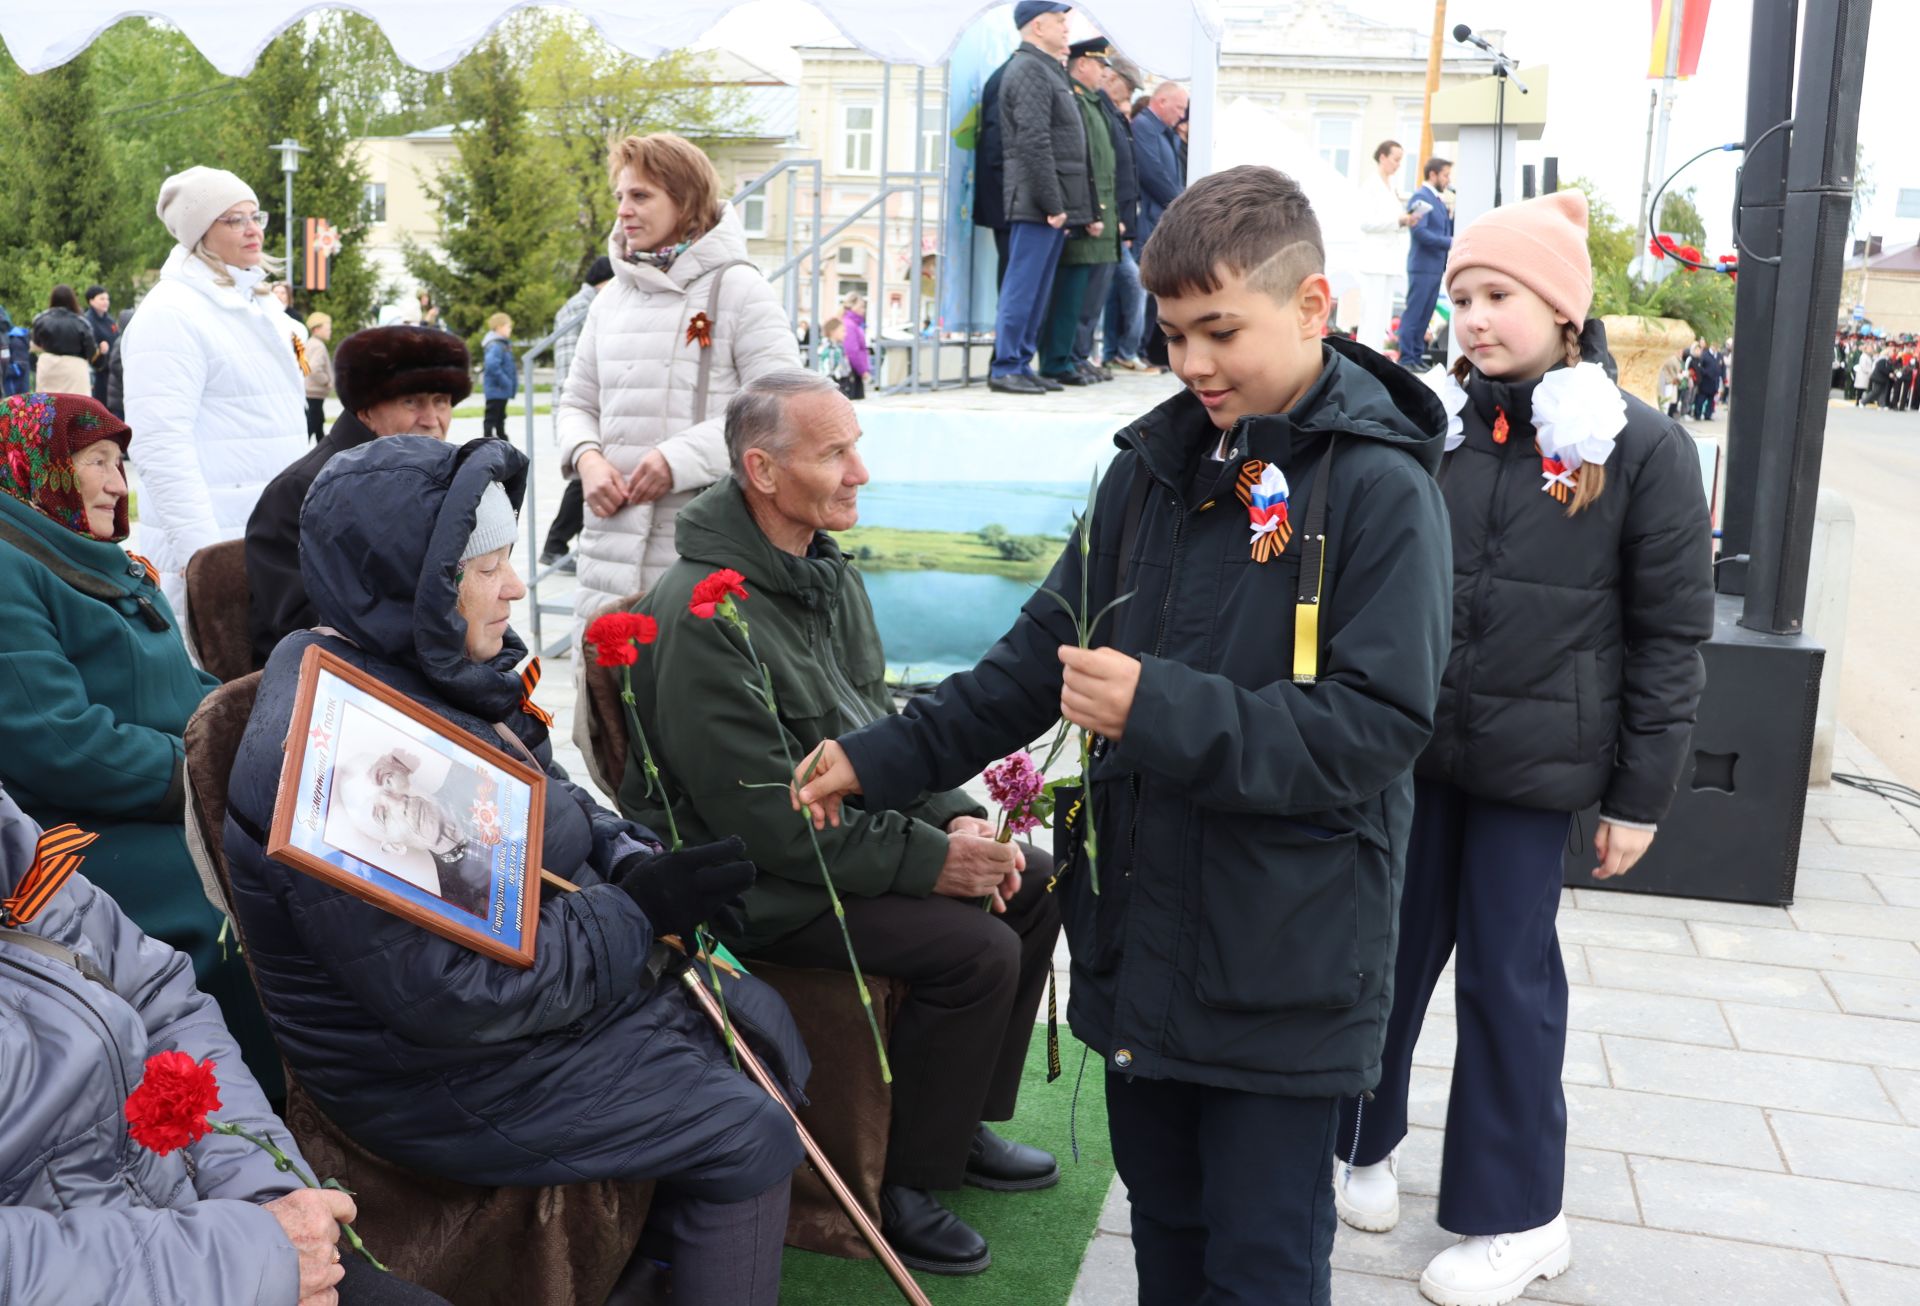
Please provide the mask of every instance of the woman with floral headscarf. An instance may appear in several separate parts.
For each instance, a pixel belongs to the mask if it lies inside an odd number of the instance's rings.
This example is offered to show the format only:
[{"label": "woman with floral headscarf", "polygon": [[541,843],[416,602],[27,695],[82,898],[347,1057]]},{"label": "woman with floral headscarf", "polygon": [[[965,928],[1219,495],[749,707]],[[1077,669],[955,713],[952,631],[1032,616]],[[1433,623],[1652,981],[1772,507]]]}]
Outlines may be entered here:
[{"label": "woman with floral headscarf", "polygon": [[144,930],[192,957],[201,988],[218,999],[257,1076],[278,1080],[278,1067],[241,957],[223,960],[217,941],[222,919],[207,901],[184,842],[184,730],[187,720],[218,681],[193,667],[151,564],[121,548],[130,531],[124,463],[131,430],[89,396],[33,393],[0,401],[0,646],[0,784],[42,828],[72,822],[101,837],[88,849],[85,874]]}]

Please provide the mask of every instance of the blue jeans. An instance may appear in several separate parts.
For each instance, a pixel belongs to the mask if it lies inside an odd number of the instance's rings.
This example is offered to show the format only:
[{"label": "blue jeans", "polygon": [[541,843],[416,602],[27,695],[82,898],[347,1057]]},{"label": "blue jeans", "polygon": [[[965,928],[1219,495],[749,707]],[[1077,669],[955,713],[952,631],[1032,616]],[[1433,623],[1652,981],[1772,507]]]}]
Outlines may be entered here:
[{"label": "blue jeans", "polygon": [[1055,271],[1066,240],[1065,229],[1056,229],[1045,223],[1017,222],[1010,223],[1008,268],[997,306],[991,376],[1002,377],[1026,373],[1048,312]]},{"label": "blue jeans", "polygon": [[1138,359],[1144,321],[1145,295],[1141,285],[1137,258],[1131,246],[1123,244],[1121,259],[1116,265],[1105,308],[1103,359],[1108,362],[1121,358]]},{"label": "blue jeans", "polygon": [[1437,1222],[1456,1235],[1491,1235],[1533,1229],[1561,1212],[1567,1120],[1561,1080],[1568,1018],[1568,988],[1555,925],[1570,816],[1473,797],[1444,782],[1418,780],[1401,910],[1393,998],[1379,1082],[1371,1101],[1344,1100],[1337,1155],[1363,1166],[1380,1162],[1406,1135],[1411,1059],[1428,1003],[1450,954],[1455,958],[1457,1047],[1446,1120]]},{"label": "blue jeans", "polygon": [[1420,369],[1426,350],[1426,333],[1436,307],[1442,279],[1441,272],[1410,273],[1405,306],[1402,313],[1399,340],[1401,365],[1413,369]]}]

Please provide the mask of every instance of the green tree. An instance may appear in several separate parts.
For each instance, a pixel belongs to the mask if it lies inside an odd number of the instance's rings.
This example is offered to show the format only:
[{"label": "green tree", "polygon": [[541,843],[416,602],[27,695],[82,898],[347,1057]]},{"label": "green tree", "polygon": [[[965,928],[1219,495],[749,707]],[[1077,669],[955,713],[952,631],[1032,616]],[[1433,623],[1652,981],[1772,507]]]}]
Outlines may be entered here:
[{"label": "green tree", "polygon": [[26,326],[47,304],[52,287],[59,284],[72,285],[77,295],[83,295],[90,284],[103,280],[98,262],[69,243],[53,250],[37,245],[0,250],[0,305],[8,310],[15,326]]},{"label": "green tree", "polygon": [[548,150],[540,148],[527,117],[523,76],[500,32],[455,67],[451,81],[458,161],[430,191],[439,207],[441,254],[414,247],[407,252],[408,267],[442,306],[450,329],[473,340],[491,313],[503,310],[528,329],[549,322],[571,284],[572,261],[567,248],[568,211],[565,190]]},{"label": "green tree", "polygon": [[[14,184],[8,187],[5,230],[15,234],[9,242],[26,257],[14,267],[80,260],[91,266],[96,278],[105,270],[119,275],[127,258],[127,220],[119,198],[95,103],[91,56],[85,52],[67,63],[34,77],[16,74],[8,82],[5,130],[13,139],[7,162]],[[41,306],[51,286],[47,284],[32,293]],[[84,295],[85,282],[74,288]]]},{"label": "green tree", "polygon": [[1580,177],[1570,183],[1571,187],[1582,191],[1587,197],[1589,208],[1588,248],[1596,282],[1615,269],[1624,272],[1637,254],[1634,224],[1624,220],[1613,206],[1602,197],[1594,182]]},{"label": "green tree", "polygon": [[527,106],[537,130],[553,142],[559,167],[564,174],[574,261],[566,280],[577,285],[588,263],[604,252],[615,209],[607,173],[608,143],[622,137],[670,130],[706,147],[736,130],[743,102],[737,92],[715,86],[709,79],[710,57],[700,52],[674,51],[652,60],[639,59],[614,49],[578,14],[550,10],[524,15],[522,36],[531,52],[526,69]]},{"label": "green tree", "polygon": [[[333,316],[340,334],[371,321],[383,296],[378,272],[361,247],[365,234],[365,173],[353,152],[346,124],[331,102],[332,86],[345,74],[328,55],[326,25],[296,24],[267,46],[225,120],[221,139],[223,163],[252,186],[262,206],[275,214],[267,239],[267,251],[278,256],[284,250],[288,223],[294,223],[294,258],[301,261],[305,216],[324,216],[340,233],[343,242],[331,265],[329,290],[316,294],[301,287],[302,267],[287,269],[300,313],[322,309]],[[294,214],[284,214],[284,175],[274,143],[289,136],[305,148],[294,181]]]},{"label": "green tree", "polygon": [[1659,231],[1673,235],[1682,244],[1691,244],[1704,250],[1707,238],[1705,224],[1697,208],[1695,189],[1690,187],[1682,191],[1668,193],[1663,197],[1659,212]]}]

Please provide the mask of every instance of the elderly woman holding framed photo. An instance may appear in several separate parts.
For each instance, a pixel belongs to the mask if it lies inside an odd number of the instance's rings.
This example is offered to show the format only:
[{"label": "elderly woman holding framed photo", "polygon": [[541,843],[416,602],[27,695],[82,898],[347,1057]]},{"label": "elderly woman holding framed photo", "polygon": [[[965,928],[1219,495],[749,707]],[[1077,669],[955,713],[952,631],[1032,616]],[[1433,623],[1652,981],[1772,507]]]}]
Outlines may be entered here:
[{"label": "elderly woman holding framed photo", "polygon": [[797,367],[792,332],[772,287],[749,261],[741,219],[726,202],[713,164],[697,146],[673,134],[621,139],[610,150],[608,167],[619,210],[608,248],[615,278],[593,302],[557,410],[564,471],[582,480],[588,512],[580,541],[576,614],[583,622],[620,599],[649,588],[675,560],[674,520],[696,493],[728,475],[721,416],[730,396],[759,374]]},{"label": "elderly woman holding framed photo", "polygon": [[[474,1184],[541,1186],[593,1179],[658,1180],[654,1213],[672,1239],[677,1298],[758,1306],[776,1302],[789,1178],[803,1151],[785,1109],[731,1067],[725,1044],[668,970],[658,939],[719,918],[754,876],[738,839],[669,853],[652,832],[602,807],[552,762],[546,722],[516,670],[527,650],[508,625],[512,603],[527,593],[510,560],[527,459],[502,440],[456,445],[400,434],[339,453],[316,478],[301,510],[300,566],[319,628],[289,635],[273,650],[233,772],[225,837],[235,905],[270,1020],[295,1078],[345,1132],[381,1157],[427,1174]],[[267,855],[285,743],[296,714],[303,658],[316,645],[466,735],[545,772],[539,865],[578,889],[540,888],[532,966],[522,969],[472,949]],[[807,1078],[807,1057],[781,999],[753,978],[727,984],[731,1018],[794,1094]],[[394,753],[355,759],[375,789],[411,796],[418,759]],[[413,834],[380,817],[379,840],[440,847],[422,810],[407,810]]]},{"label": "elderly woman holding framed photo", "polygon": [[288,316],[265,280],[279,265],[263,249],[268,216],[247,184],[229,171],[195,166],[164,180],[156,212],[177,243],[127,331],[124,342],[125,408],[136,435],[132,454],[141,476],[141,546],[151,555],[173,608],[184,613],[184,570],[193,553],[208,545],[240,537],[264,485],[306,451],[305,328]]}]

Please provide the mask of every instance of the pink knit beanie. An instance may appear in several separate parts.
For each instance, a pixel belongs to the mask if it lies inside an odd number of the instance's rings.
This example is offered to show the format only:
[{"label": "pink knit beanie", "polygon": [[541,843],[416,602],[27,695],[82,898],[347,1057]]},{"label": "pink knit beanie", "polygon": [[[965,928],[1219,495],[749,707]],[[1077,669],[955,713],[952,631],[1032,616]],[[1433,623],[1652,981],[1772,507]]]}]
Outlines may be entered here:
[{"label": "pink knit beanie", "polygon": [[1444,277],[1447,287],[1462,269],[1483,266],[1514,278],[1571,321],[1577,330],[1583,326],[1593,298],[1593,279],[1588,247],[1588,204],[1583,191],[1570,189],[1492,210],[1473,222],[1454,238]]}]

